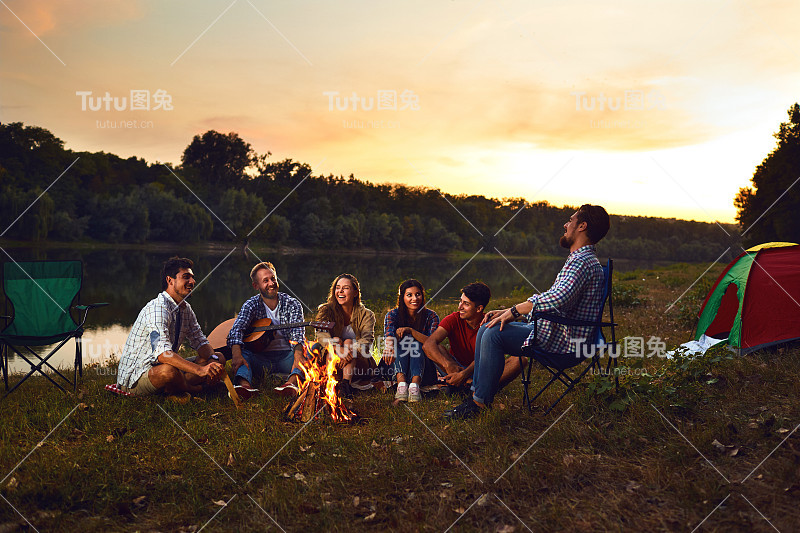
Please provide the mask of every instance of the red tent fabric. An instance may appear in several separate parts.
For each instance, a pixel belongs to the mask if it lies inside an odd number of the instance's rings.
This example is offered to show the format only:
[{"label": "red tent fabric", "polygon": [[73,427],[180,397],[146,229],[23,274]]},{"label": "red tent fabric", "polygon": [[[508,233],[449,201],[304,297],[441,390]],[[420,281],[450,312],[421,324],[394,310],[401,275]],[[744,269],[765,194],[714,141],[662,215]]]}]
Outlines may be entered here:
[{"label": "red tent fabric", "polygon": [[800,246],[781,248],[770,248],[760,250],[750,270],[742,310],[742,325],[741,348],[748,351],[761,346],[774,344],[778,341],[800,338]]},{"label": "red tent fabric", "polygon": [[709,292],[699,313],[699,320],[695,338],[699,339],[702,335],[722,339],[727,338],[728,344],[743,353],[789,341],[800,339],[800,244],[775,242],[764,244],[748,249],[726,267]]}]

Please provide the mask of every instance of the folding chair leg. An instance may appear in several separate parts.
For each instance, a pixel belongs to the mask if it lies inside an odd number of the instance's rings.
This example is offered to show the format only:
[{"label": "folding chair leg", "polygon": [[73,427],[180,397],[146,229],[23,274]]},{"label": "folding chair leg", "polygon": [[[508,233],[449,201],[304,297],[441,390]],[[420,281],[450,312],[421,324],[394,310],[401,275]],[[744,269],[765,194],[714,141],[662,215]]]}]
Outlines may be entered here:
[{"label": "folding chair leg", "polygon": [[[69,339],[67,339],[59,344],[59,346],[54,349],[47,355],[43,358],[29,347],[27,347],[31,354],[41,361],[39,364],[35,365],[37,370],[44,375],[47,376],[47,374],[41,370],[42,366],[46,366],[68,384],[72,385],[74,383],[71,381],[56,368],[49,363],[48,359],[64,345]],[[34,364],[27,361],[32,365]]]},{"label": "folding chair leg", "polygon": [[2,348],[0,350],[0,365],[2,365],[2,371],[5,388],[6,392],[8,389],[8,352],[6,344],[2,344]]},{"label": "folding chair leg", "polygon": [[[4,379],[6,387],[6,392],[3,398],[7,396],[34,374],[38,372],[64,393],[69,392],[63,386],[52,378],[47,372],[43,371],[43,367],[46,366],[69,385],[73,385],[76,392],[77,388],[77,381],[74,383],[48,362],[49,357],[60,349],[70,339],[65,339],[45,357],[43,358],[30,347],[26,346],[27,350],[40,362],[35,363],[14,347],[10,345],[4,345],[5,354],[3,354],[4,362]],[[31,367],[30,371],[10,389],[8,389],[7,372],[8,349],[11,349]]]},{"label": "folding chair leg", "polygon": [[558,379],[566,387],[564,391],[553,404],[550,405],[544,412],[545,415],[549,413],[569,392],[573,390],[578,383],[582,380],[584,376],[594,368],[601,369],[599,361],[596,357],[590,364],[588,364],[584,370],[574,378],[570,378],[562,369],[556,372],[546,366],[544,367],[554,375],[551,379],[539,392],[531,401],[531,403],[551,385],[555,381]]},{"label": "folding chair leg", "polygon": [[63,392],[69,392],[55,381],[46,373],[41,371],[41,364],[39,365],[33,365],[31,371],[29,372],[18,382],[9,390],[8,390],[4,396],[4,398],[19,387],[23,383],[36,372],[38,371],[54,385],[59,388]]},{"label": "folding chair leg", "polygon": [[82,378],[82,341],[81,337],[76,337],[76,352],[74,364],[74,392],[77,393],[77,388],[79,376]]},{"label": "folding chair leg", "polygon": [[[539,391],[533,398],[529,399],[528,408],[529,406],[529,411],[533,411],[533,402],[558,379],[558,374],[554,374],[548,383],[543,387]],[[549,408],[545,413],[549,412]]]},{"label": "folding chair leg", "polygon": [[567,387],[566,389],[559,398],[544,411],[545,415],[549,413],[574,387],[574,385]]},{"label": "folding chair leg", "polygon": [[606,376],[610,372],[612,365],[614,370],[613,375],[614,373],[615,387],[615,391],[618,395],[619,391],[619,375],[616,371],[617,367],[617,357],[613,357],[609,356],[609,360],[606,366]]},{"label": "folding chair leg", "polygon": [[[530,411],[531,409],[531,401],[529,397],[529,388],[530,382],[531,367],[533,363],[533,358],[531,357],[528,361],[527,371],[523,366],[522,370],[523,398],[523,407],[527,405]],[[520,365],[521,363],[521,357],[520,359]]]}]

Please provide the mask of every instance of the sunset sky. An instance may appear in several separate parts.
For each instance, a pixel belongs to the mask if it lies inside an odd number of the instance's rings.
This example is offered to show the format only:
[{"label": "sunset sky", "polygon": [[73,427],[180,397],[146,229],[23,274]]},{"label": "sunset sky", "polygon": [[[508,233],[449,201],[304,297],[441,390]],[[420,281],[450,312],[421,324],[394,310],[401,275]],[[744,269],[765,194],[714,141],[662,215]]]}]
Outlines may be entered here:
[{"label": "sunset sky", "polygon": [[[437,187],[444,191],[565,204],[600,203],[614,213],[734,222],[733,196],[748,183],[755,167],[774,147],[773,135],[800,94],[800,3],[793,1],[613,1],[269,2],[262,0],[157,1],[117,0],[1,0],[0,13],[0,121],[45,126],[75,151],[101,151],[177,164],[193,136],[211,129],[236,132],[259,153],[272,152],[271,161],[289,158],[310,164],[315,174],[350,175],[377,183],[392,182]],[[122,110],[82,110],[88,94],[127,99]],[[150,91],[150,109],[131,109],[131,91]],[[127,120],[146,127],[121,128]]]}]

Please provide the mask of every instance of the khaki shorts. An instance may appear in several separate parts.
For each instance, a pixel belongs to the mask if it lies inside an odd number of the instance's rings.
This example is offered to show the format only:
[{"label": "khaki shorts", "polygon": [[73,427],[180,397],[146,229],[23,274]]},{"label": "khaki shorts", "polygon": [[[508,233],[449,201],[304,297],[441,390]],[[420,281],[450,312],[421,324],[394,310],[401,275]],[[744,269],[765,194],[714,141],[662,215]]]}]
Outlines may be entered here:
[{"label": "khaki shorts", "polygon": [[158,389],[153,385],[149,379],[149,369],[141,376],[133,386],[128,389],[129,393],[134,396],[142,396],[151,395],[157,393]]}]

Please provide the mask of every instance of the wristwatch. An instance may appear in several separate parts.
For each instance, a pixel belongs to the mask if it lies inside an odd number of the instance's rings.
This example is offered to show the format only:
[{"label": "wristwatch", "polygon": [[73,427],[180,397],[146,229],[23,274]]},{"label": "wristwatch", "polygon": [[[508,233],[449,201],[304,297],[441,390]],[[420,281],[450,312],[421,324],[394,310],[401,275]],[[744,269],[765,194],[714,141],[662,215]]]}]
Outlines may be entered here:
[{"label": "wristwatch", "polygon": [[510,308],[510,312],[511,311],[513,317],[516,319],[520,317],[521,315],[521,313],[516,309],[516,305],[515,305]]}]

